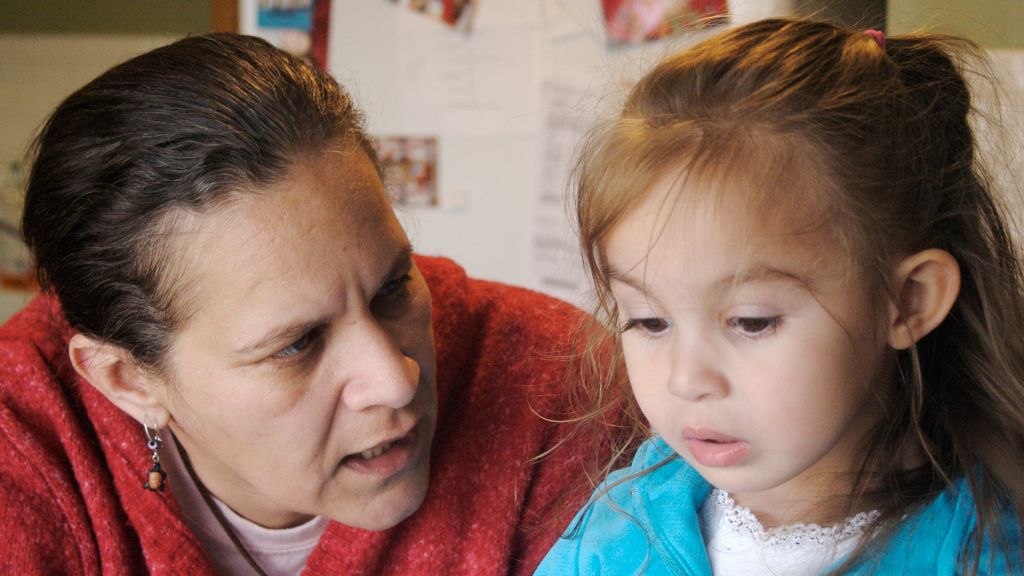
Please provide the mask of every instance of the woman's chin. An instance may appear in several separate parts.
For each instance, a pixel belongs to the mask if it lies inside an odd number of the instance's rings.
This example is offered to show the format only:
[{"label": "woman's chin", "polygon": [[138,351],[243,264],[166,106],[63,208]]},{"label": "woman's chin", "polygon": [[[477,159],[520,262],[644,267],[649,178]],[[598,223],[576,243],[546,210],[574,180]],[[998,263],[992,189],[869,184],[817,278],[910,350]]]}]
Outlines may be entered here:
[{"label": "woman's chin", "polygon": [[385,493],[375,497],[357,510],[348,509],[335,516],[331,515],[332,519],[346,525],[356,528],[374,531],[381,531],[389,529],[399,524],[420,509],[426,497],[428,486],[428,471],[424,470],[403,481],[401,485],[393,486]]}]

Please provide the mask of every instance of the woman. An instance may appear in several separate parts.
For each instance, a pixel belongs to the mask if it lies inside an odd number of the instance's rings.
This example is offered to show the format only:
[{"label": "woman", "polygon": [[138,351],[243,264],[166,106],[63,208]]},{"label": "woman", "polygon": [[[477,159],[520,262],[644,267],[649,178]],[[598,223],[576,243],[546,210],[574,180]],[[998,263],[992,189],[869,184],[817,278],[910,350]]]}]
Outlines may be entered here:
[{"label": "woman", "polygon": [[129,574],[152,573],[245,574],[350,573],[436,574],[530,572],[565,523],[540,520],[574,475],[573,458],[530,461],[560,440],[560,430],[536,415],[560,413],[561,362],[580,317],[567,306],[526,291],[469,279],[449,261],[415,256],[390,207],[360,114],[342,88],[327,75],[253,37],[214,35],[184,39],[116,66],[60,104],[37,139],[23,219],[24,234],[36,260],[44,293],[0,330],[0,507],[4,573]]}]

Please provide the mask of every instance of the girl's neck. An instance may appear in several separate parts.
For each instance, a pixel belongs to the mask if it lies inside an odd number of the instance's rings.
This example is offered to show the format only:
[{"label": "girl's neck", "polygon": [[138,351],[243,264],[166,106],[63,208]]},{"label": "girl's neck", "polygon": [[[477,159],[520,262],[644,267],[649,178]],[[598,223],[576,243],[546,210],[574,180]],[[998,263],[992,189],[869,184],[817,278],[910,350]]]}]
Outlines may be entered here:
[{"label": "girl's neck", "polygon": [[848,496],[835,495],[824,498],[819,494],[809,492],[804,494],[793,494],[784,496],[777,494],[729,494],[737,505],[750,510],[765,529],[786,525],[801,524],[816,524],[822,526],[830,526],[843,522],[846,518],[864,510],[851,510]]},{"label": "girl's neck", "polygon": [[[863,488],[868,488],[867,492],[876,492],[879,485],[868,478],[863,479],[870,485],[864,487],[856,486],[856,471],[819,473],[814,479],[757,493],[729,493],[736,505],[750,510],[765,529],[791,524],[816,524],[822,526],[830,526],[841,523],[859,513],[878,509],[880,502],[869,498],[854,502],[852,494],[864,492]],[[924,457],[916,447],[906,449],[901,458],[904,471],[914,468],[924,463]]]}]

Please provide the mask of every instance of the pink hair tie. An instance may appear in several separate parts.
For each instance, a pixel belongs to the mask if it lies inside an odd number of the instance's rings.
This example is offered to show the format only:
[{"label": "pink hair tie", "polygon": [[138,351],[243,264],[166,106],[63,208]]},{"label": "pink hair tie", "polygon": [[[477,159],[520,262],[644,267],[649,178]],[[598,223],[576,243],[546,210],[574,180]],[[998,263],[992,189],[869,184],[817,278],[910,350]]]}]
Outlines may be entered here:
[{"label": "pink hair tie", "polygon": [[886,41],[885,34],[878,30],[870,29],[864,31],[864,35],[865,34],[872,37],[884,53],[886,46]]}]

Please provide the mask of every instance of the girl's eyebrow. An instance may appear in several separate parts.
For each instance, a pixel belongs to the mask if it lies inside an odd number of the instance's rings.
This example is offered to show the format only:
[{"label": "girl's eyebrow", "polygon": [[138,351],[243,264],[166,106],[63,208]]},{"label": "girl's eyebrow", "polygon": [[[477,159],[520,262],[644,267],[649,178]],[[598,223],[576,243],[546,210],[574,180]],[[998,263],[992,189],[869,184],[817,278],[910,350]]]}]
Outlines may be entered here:
[{"label": "girl's eyebrow", "polygon": [[724,277],[715,284],[719,286],[733,286],[756,282],[793,282],[808,288],[811,284],[810,278],[794,271],[772,266],[758,264],[750,267],[745,268],[736,273]]},{"label": "girl's eyebrow", "polygon": [[605,274],[608,278],[610,282],[615,282],[624,284],[641,292],[645,292],[644,283],[625,273],[619,271],[610,265],[605,265]]},{"label": "girl's eyebrow", "polygon": [[[812,285],[811,279],[805,275],[779,267],[760,264],[744,268],[735,273],[725,275],[713,283],[714,289],[723,289],[756,282],[784,282],[797,284],[804,288],[810,289]],[[643,280],[621,271],[610,265],[605,265],[605,273],[610,282],[615,282],[623,284],[643,293],[647,291]]]}]

